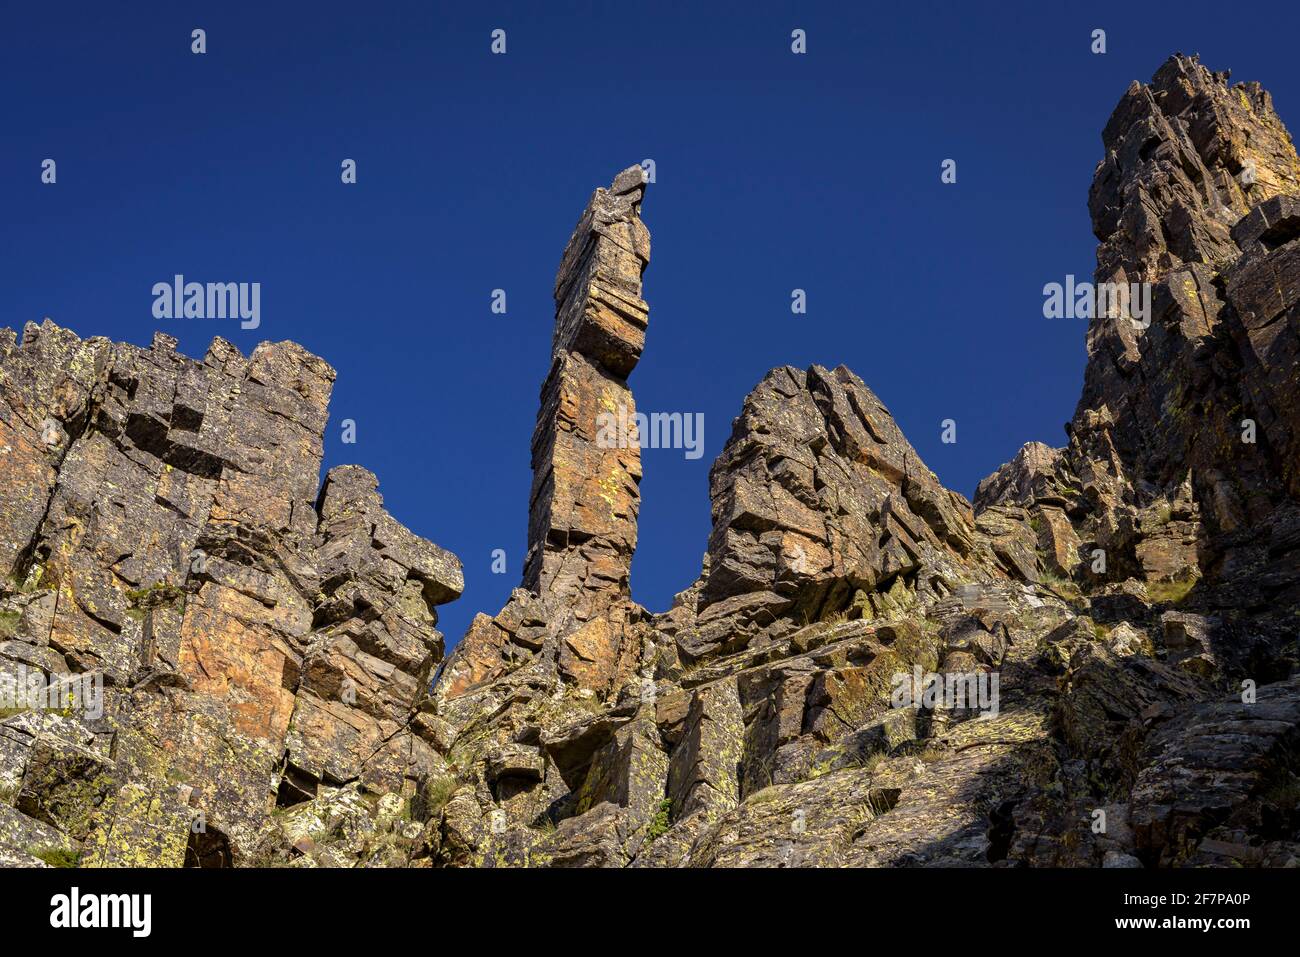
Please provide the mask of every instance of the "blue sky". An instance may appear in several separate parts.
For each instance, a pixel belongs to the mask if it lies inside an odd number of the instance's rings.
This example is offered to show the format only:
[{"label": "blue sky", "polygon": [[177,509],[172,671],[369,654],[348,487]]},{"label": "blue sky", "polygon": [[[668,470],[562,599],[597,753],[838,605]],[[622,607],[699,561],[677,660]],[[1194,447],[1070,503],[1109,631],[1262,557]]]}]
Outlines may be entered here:
[{"label": "blue sky", "polygon": [[[708,472],[747,393],[773,365],[848,364],[878,393],[943,482],[965,494],[1029,439],[1060,445],[1082,383],[1085,321],[1043,319],[1042,285],[1092,273],[1095,247],[1085,205],[1104,122],[1131,80],[1146,79],[1176,49],[1269,87],[1284,121],[1300,122],[1300,75],[1294,70],[1297,13],[1251,4],[1240,17],[1221,4],[900,4],[696,4],[175,3],[7,5],[1,14],[0,325],[50,317],[80,333],[146,344],[161,326],[197,357],[219,333],[249,352],[261,339],[296,339],[339,370],[326,445],[326,467],[355,461],[375,471],[392,514],[466,562],[466,595],[441,614],[449,642],[456,642],[475,611],[496,612],[521,575],[530,480],[529,443],[550,349],[553,277],[562,249],[590,191],[630,164],[653,158],[657,176],[642,210],[655,247],[644,285],[651,312],[646,351],[631,380],[640,410],[703,412],[706,454],[688,461],[680,450],[647,450],[633,597],[659,611],[697,575],[709,528]],[[150,287],[178,273],[200,281],[260,281],[262,327],[245,332],[234,320],[154,320]],[[40,162],[57,159],[58,184],[40,184]],[[358,184],[340,184],[342,159],[358,161]],[[508,574],[491,574],[492,549],[508,551]],[[808,314],[790,313],[793,288],[807,290]],[[489,53],[492,29],[506,29],[507,54]],[[1107,54],[1089,52],[1092,29],[1107,30]],[[958,421],[957,444],[940,443],[942,419]],[[207,54],[189,52],[194,27],[207,30]],[[807,31],[807,55],[790,53],[792,29]],[[957,184],[940,183],[940,163],[957,160]],[[490,312],[494,288],[507,290],[507,314]],[[344,418],[357,421],[357,443],[340,442]]]}]

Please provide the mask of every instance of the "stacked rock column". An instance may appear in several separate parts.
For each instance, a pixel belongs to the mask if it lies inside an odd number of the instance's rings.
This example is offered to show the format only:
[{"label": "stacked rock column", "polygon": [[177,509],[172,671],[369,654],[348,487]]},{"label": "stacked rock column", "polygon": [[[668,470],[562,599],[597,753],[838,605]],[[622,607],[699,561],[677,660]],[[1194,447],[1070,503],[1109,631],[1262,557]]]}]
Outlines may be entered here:
[{"label": "stacked rock column", "polygon": [[541,405],[532,441],[533,482],[524,587],[572,609],[578,620],[590,620],[629,598],[629,570],[635,546],[641,470],[633,397],[626,381],[643,349],[649,308],[641,298],[641,277],[650,255],[649,232],[638,217],[646,180],[642,168],[634,166],[618,174],[609,188],[594,191],[565,249],[555,284],[556,319],[551,368],[541,392]]}]

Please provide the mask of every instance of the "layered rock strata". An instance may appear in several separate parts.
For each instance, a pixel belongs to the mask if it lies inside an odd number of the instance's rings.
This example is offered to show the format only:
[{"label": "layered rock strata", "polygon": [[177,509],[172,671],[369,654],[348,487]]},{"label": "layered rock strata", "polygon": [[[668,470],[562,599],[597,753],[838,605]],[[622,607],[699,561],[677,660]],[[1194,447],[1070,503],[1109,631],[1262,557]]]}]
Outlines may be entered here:
[{"label": "layered rock strata", "polygon": [[[247,357],[219,338],[199,363],[177,354],[174,340],[159,334],[150,349],[78,337],[46,320],[0,342],[0,509],[6,581],[0,620],[0,684],[8,704],[0,722],[0,788],[6,799],[5,855],[26,864],[63,849],[86,865],[246,864],[289,848],[277,811],[344,788],[406,799],[443,765],[421,703],[442,648],[434,606],[456,597],[463,587],[459,560],[398,524],[383,508],[374,475],[355,467],[333,469],[317,494],[328,399],[336,373],[325,362],[291,343],[263,344]],[[92,689],[102,684],[102,700],[53,711],[15,694],[33,683]]]},{"label": "layered rock strata", "polygon": [[645,611],[630,599],[630,566],[636,543],[641,467],[635,404],[627,382],[644,346],[649,306],[641,299],[642,275],[650,257],[650,235],[639,215],[647,183],[642,168],[634,165],[618,174],[609,188],[599,188],[591,196],[562,255],[554,290],[556,313],[551,368],[544,384],[532,444],[533,476],[523,586],[496,617],[479,614],[445,668],[438,690],[441,701],[456,699],[536,658],[553,664],[557,680],[604,698],[630,679],[642,658]]},{"label": "layered rock strata", "polygon": [[556,316],[551,369],[541,392],[541,404],[532,441],[533,483],[529,506],[529,534],[523,586],[531,591],[545,594],[573,608],[580,619],[589,620],[614,603],[628,600],[630,563],[635,549],[641,467],[633,397],[626,380],[639,359],[645,342],[649,306],[641,299],[641,278],[650,256],[650,236],[639,215],[646,182],[640,166],[620,172],[609,188],[594,191],[563,254],[554,289]]}]

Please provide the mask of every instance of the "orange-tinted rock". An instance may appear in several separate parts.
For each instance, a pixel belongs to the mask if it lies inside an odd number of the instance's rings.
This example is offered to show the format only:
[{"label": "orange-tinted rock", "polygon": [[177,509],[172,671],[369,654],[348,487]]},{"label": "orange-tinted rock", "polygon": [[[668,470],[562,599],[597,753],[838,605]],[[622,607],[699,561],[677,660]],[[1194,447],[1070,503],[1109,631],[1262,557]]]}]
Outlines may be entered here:
[{"label": "orange-tinted rock", "polygon": [[[357,779],[376,793],[413,791],[441,761],[411,727],[443,647],[432,606],[456,598],[463,586],[459,560],[402,527],[384,510],[373,474],[354,468],[333,469],[316,500],[333,369],[294,343],[263,343],[247,358],[219,339],[200,363],[176,354],[174,338],[159,334],[150,349],[78,338],[49,322],[0,339],[0,561],[22,610],[14,627],[22,641],[0,652],[0,676],[16,661],[46,674],[102,672],[106,684],[102,715],[78,712],[64,723],[64,748],[102,747],[113,758],[94,774],[94,785],[115,796],[86,809],[76,826],[87,862],[177,866],[190,854],[245,863],[277,800],[311,799],[317,790]],[[40,738],[17,732],[6,739],[16,754],[30,754]],[[196,851],[189,820],[199,814],[209,833]],[[45,790],[64,804],[80,787]]]},{"label": "orange-tinted rock", "polygon": [[524,587],[553,598],[588,620],[610,605],[628,599],[630,563],[635,546],[641,472],[638,442],[634,424],[635,406],[625,380],[641,355],[649,308],[641,298],[641,274],[649,260],[649,234],[639,217],[646,179],[638,166],[619,173],[609,189],[598,189],[591,198],[563,254],[555,285],[556,317],[552,368],[542,391],[540,408],[532,443],[533,479]]}]

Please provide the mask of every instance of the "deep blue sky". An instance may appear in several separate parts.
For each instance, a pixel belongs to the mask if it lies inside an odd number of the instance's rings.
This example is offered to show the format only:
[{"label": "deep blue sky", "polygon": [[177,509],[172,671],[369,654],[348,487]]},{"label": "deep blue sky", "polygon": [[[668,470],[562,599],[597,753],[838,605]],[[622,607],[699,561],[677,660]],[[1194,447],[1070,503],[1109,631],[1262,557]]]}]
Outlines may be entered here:
[{"label": "deep blue sky", "polygon": [[[497,611],[519,578],[526,535],[530,436],[549,357],[552,282],[561,251],[591,190],[625,166],[653,157],[658,175],[642,210],[654,240],[644,293],[652,308],[647,348],[631,380],[640,410],[704,412],[705,457],[688,462],[679,451],[647,450],[634,597],[658,611],[696,576],[710,526],[706,475],[748,390],[774,365],[849,364],[881,397],[944,483],[964,493],[1032,438],[1059,445],[1082,383],[1084,321],[1042,318],[1042,285],[1091,273],[1095,252],[1085,202],[1105,120],[1131,80],[1146,79],[1176,49],[1268,86],[1284,119],[1300,123],[1300,76],[1295,69],[1296,14],[1280,6],[1183,3],[1145,10],[1126,4],[1023,3],[961,8],[920,4],[735,4],[704,12],[689,4],[173,3],[7,4],[0,16],[0,323],[16,327],[47,315],[81,333],[146,344],[161,325],[194,357],[219,333],[249,351],[262,339],[296,339],[338,368],[325,466],[357,461],[377,472],[390,511],[414,530],[457,552],[466,564],[466,596],[443,610],[443,628],[454,643],[476,610]],[[262,327],[243,332],[234,321],[153,320],[150,287],[178,272],[196,280],[262,283]],[[508,550],[509,574],[490,574],[491,549]],[[43,158],[58,160],[58,185],[38,182]],[[358,160],[359,184],[339,183],[342,159]],[[790,291],[807,289],[809,314],[791,315]],[[508,54],[490,55],[490,31],[507,29]],[[208,54],[190,54],[192,28],[207,29]],[[490,313],[491,289],[508,291],[508,315]],[[1108,53],[1089,53],[1092,28],[1107,29]],[[940,184],[942,159],[958,160],[958,184]],[[958,443],[940,443],[940,420],[957,419]],[[790,31],[807,30],[808,54],[790,53]],[[340,443],[342,419],[358,421],[357,444]]]}]

